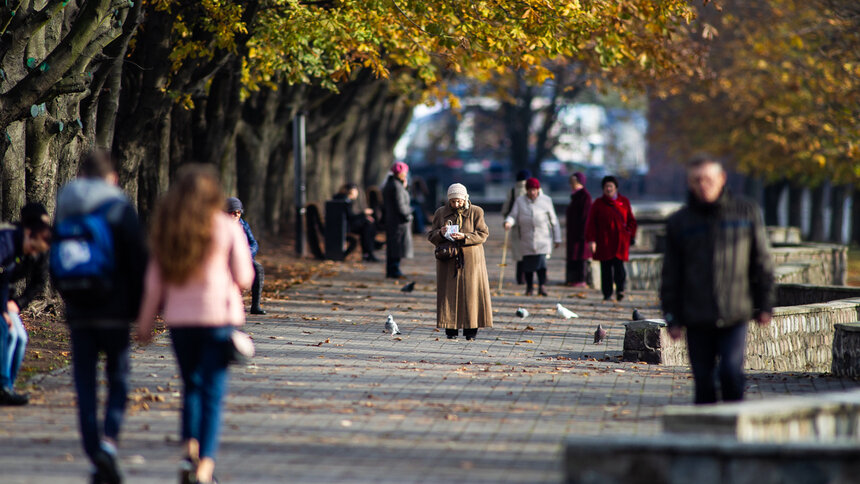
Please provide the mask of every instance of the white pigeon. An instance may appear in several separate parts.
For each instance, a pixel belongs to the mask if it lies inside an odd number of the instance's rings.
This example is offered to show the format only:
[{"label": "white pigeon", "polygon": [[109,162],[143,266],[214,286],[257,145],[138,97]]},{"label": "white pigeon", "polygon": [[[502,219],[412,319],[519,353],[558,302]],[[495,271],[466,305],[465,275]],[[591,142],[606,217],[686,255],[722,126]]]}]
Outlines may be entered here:
[{"label": "white pigeon", "polygon": [[521,318],[525,318],[529,316],[529,312],[524,308],[521,307],[516,310],[516,315]]},{"label": "white pigeon", "polygon": [[566,319],[576,318],[580,317],[575,313],[573,312],[563,306],[559,303],[557,303],[557,311],[559,315]]},{"label": "white pigeon", "polygon": [[402,334],[399,329],[392,315],[389,314],[387,320],[385,324],[385,332],[390,332],[392,336]]}]

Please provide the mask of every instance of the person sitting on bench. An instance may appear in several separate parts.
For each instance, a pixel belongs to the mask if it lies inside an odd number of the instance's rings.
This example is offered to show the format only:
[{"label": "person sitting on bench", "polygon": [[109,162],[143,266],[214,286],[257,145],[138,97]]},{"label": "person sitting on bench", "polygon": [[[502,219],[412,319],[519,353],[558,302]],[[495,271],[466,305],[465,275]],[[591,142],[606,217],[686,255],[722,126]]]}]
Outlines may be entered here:
[{"label": "person sitting on bench", "polygon": [[376,230],[376,223],[373,217],[373,211],[369,208],[361,208],[359,200],[359,187],[354,183],[348,183],[343,185],[336,195],[332,198],[336,200],[345,200],[349,205],[347,216],[348,232],[359,236],[363,255],[362,259],[366,262],[379,262],[379,260],[374,254]]}]

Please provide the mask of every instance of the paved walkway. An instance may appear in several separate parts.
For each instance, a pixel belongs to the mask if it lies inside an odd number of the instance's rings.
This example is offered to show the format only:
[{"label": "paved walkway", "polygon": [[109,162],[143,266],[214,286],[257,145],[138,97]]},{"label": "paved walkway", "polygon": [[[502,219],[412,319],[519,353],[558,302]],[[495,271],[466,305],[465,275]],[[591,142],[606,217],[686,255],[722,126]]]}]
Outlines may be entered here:
[{"label": "paved walkway", "polygon": [[[648,317],[659,316],[655,294],[635,291],[621,305],[602,302],[597,290],[574,291],[554,284],[548,298],[525,298],[508,278],[503,295],[494,298],[495,328],[481,331],[476,342],[449,341],[435,329],[435,271],[430,244],[416,238],[417,259],[403,264],[410,280],[418,281],[412,294],[401,293],[399,284],[383,280],[383,265],[339,264],[334,273],[289,290],[283,300],[266,302],[270,315],[250,318],[247,328],[257,342],[258,355],[251,366],[233,369],[216,475],[225,483],[328,482],[406,483],[483,482],[543,483],[561,481],[560,452],[564,437],[573,434],[656,434],[662,405],[689,403],[693,386],[686,369],[620,362],[623,325],[635,306]],[[31,406],[0,409],[0,480],[4,483],[84,483],[88,465],[79,446],[70,374],[67,370],[43,377]],[[122,463],[130,483],[161,483],[175,480],[178,458],[177,432],[180,382],[167,337],[133,353],[132,400],[121,443]],[[814,375],[757,373],[748,380],[750,399],[848,388],[858,383]],[[497,287],[501,245],[500,217],[490,218],[493,235],[487,246],[491,285]],[[404,334],[395,339],[381,331],[387,314],[392,313]],[[568,322],[555,316],[554,307],[559,300],[582,317]],[[563,280],[563,259],[550,259],[550,281]],[[608,329],[608,338],[601,346],[590,343],[598,321]],[[523,321],[513,314],[519,305],[532,314]]]}]

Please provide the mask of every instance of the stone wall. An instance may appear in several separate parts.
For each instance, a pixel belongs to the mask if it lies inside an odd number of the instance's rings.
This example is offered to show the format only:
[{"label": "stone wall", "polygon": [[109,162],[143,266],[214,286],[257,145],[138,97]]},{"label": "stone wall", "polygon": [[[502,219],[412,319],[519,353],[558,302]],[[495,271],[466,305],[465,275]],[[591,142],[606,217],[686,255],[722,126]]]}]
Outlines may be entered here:
[{"label": "stone wall", "polygon": [[812,266],[803,277],[785,277],[777,281],[784,283],[801,283],[821,285],[845,285],[847,278],[847,267],[848,247],[843,245],[817,243],[813,244],[782,246],[774,246],[771,252],[775,267],[795,265]]},{"label": "stone wall", "polygon": [[810,395],[794,396],[709,405],[698,405],[668,406],[663,408],[662,423],[663,431],[668,434],[703,435],[730,437],[743,442],[791,442],[802,441],[833,442],[860,441],[860,390],[820,393]]},{"label": "stone wall", "polygon": [[[801,246],[790,246],[774,247],[771,252],[775,268],[776,283],[826,285],[845,285],[847,278],[847,246],[832,244],[809,244]],[[662,254],[650,253],[631,253],[629,262],[625,263],[628,275],[628,290],[659,290],[662,266]],[[592,282],[595,287],[600,287],[600,271],[599,262],[592,260]]]},{"label": "stone wall", "polygon": [[855,298],[860,298],[860,287],[819,285],[809,284],[778,284],[776,290],[776,306],[785,306],[823,303],[842,299]]},{"label": "stone wall", "polygon": [[[750,323],[746,351],[745,368],[755,370],[811,372],[831,372],[833,356],[833,340],[836,324],[860,321],[860,297],[827,303],[775,308],[772,323],[763,327],[753,322]],[[624,353],[625,361],[649,361],[666,365],[685,366],[689,365],[685,340],[673,341],[658,320],[651,320],[651,325],[633,329],[628,322],[628,331],[652,333],[630,338],[630,348],[625,335]],[[647,341],[651,345],[631,346],[635,341]],[[636,358],[647,354],[647,358]]]},{"label": "stone wall", "polygon": [[697,436],[670,436],[660,435],[652,437],[626,436],[576,437],[568,438],[564,455],[565,482],[569,484],[773,484],[854,484],[860,475],[860,465],[856,443],[807,443],[767,444],[738,442],[732,439]]},{"label": "stone wall", "polygon": [[831,369],[834,376],[844,376],[856,378],[860,377],[860,323],[842,323],[836,325],[832,351],[833,359]]}]

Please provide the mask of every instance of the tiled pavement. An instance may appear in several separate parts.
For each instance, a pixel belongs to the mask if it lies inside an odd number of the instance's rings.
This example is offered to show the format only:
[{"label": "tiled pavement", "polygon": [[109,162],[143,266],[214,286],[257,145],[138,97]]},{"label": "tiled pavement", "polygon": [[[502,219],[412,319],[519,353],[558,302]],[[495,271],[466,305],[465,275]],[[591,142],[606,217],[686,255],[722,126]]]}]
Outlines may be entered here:
[{"label": "tiled pavement", "polygon": [[[621,304],[603,303],[596,290],[574,291],[554,284],[548,298],[525,298],[508,278],[503,295],[494,297],[495,329],[480,331],[477,342],[449,341],[435,329],[435,271],[429,243],[416,238],[417,259],[404,263],[404,269],[418,285],[411,295],[399,292],[400,284],[383,280],[383,265],[340,264],[334,274],[291,289],[282,300],[266,302],[270,315],[250,318],[247,328],[257,343],[258,355],[249,367],[233,369],[216,474],[222,482],[364,482],[373,483],[512,482],[521,483],[560,482],[560,449],[566,434],[656,434],[662,405],[688,403],[692,395],[687,369],[619,362],[623,331],[621,324],[636,306],[647,316],[659,315],[654,293],[634,292]],[[44,376],[31,406],[0,409],[0,483],[85,482],[87,464],[79,446],[69,371]],[[176,434],[180,384],[167,337],[133,353],[132,398],[121,445],[122,463],[130,483],[159,483],[175,481],[178,449]],[[847,388],[856,382],[812,375],[756,373],[748,381],[749,399]],[[491,230],[496,229],[487,246],[491,285],[496,290],[501,256],[500,218],[490,217]],[[381,331],[386,314],[392,313],[404,334],[395,339]],[[559,300],[582,317],[568,322],[554,315],[554,306]],[[562,250],[550,262],[551,282],[563,279]],[[597,322],[610,330],[602,345],[590,344]],[[524,321],[513,315],[519,305],[533,313]]]}]

